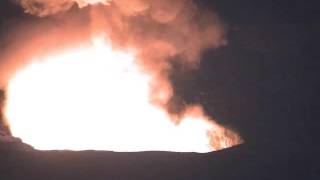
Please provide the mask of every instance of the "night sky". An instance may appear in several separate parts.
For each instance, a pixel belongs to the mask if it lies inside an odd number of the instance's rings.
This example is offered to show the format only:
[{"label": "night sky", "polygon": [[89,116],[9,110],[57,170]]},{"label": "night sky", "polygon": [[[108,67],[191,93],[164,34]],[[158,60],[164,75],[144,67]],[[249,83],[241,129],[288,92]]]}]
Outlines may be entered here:
[{"label": "night sky", "polygon": [[310,150],[319,150],[319,146],[315,144],[317,137],[316,133],[320,125],[318,120],[319,78],[320,63],[318,57],[316,37],[320,29],[319,19],[320,14],[316,12],[318,6],[316,1],[255,1],[251,0],[237,1],[226,0],[222,1],[202,2],[205,7],[209,7],[216,10],[221,17],[229,26],[229,44],[223,48],[208,51],[204,56],[199,70],[185,77],[183,73],[176,78],[176,90],[189,102],[198,102],[204,104],[206,111],[220,122],[237,130],[244,138],[246,142],[270,152],[276,152],[291,153],[302,152],[306,153]]},{"label": "night sky", "polygon": [[[247,148],[260,152],[261,158],[271,159],[275,157],[286,156],[284,164],[296,163],[301,165],[294,166],[291,171],[303,169],[305,179],[320,178],[319,174],[315,174],[316,170],[311,170],[316,161],[310,162],[305,157],[315,157],[320,151],[318,143],[318,132],[320,127],[319,116],[319,94],[320,88],[319,73],[320,67],[317,37],[320,31],[320,17],[318,1],[312,0],[307,1],[287,0],[266,0],[262,1],[252,0],[204,0],[198,2],[201,6],[214,10],[224,21],[228,27],[228,45],[218,49],[205,51],[199,69],[191,72],[178,67],[172,77],[176,93],[181,100],[189,104],[196,103],[203,104],[207,113],[220,123],[237,131],[244,138]],[[23,13],[21,9],[5,0],[0,2],[0,37],[5,36],[5,32],[9,31],[13,24],[28,16]]]}]

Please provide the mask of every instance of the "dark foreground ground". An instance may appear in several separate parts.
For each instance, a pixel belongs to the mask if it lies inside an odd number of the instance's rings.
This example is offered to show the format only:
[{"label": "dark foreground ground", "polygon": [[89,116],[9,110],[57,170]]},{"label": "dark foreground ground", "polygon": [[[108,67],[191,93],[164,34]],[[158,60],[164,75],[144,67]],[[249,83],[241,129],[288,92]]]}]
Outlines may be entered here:
[{"label": "dark foreground ground", "polygon": [[294,180],[303,179],[310,180],[319,177],[319,169],[315,165],[315,160],[312,153],[304,154],[291,154],[289,155],[265,152],[251,149],[249,145],[243,145],[236,147],[221,151],[206,154],[188,153],[152,152],[128,153],[101,152],[93,151],[78,152],[62,151],[54,151],[48,152],[32,151],[28,152],[22,151],[6,151],[0,152],[0,180],[29,180],[39,179],[44,180],[55,179],[96,180],[132,180],[136,179],[165,180],[208,180],[225,180],[234,179],[238,180],[273,179]]}]

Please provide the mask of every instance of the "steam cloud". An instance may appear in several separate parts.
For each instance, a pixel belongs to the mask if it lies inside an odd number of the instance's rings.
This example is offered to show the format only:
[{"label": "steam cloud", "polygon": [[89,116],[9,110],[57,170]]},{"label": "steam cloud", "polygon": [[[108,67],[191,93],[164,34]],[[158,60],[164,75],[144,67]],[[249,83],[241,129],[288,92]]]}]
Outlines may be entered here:
[{"label": "steam cloud", "polygon": [[41,17],[55,14],[66,11],[76,4],[80,7],[84,7],[91,4],[103,4],[108,6],[95,6],[91,8],[91,14],[90,27],[95,31],[100,31],[107,34],[114,46],[121,47],[134,47],[139,50],[139,56],[140,63],[144,70],[153,75],[155,82],[152,86],[153,90],[152,98],[153,102],[161,106],[166,106],[173,94],[168,77],[172,70],[171,61],[177,61],[185,66],[192,67],[196,67],[200,60],[201,52],[205,49],[225,45],[226,41],[225,36],[225,28],[217,16],[210,12],[204,11],[200,11],[196,5],[192,0],[128,0],[76,0],[16,0],[27,12]]},{"label": "steam cloud", "polygon": [[[115,47],[123,48],[134,47],[139,50],[139,63],[143,69],[145,71],[152,75],[154,84],[151,84],[152,90],[152,96],[150,96],[153,103],[168,109],[170,100],[173,96],[173,90],[169,78],[170,73],[172,73],[172,60],[191,68],[197,67],[200,60],[201,53],[208,48],[215,48],[226,44],[224,25],[214,13],[199,9],[193,0],[188,0],[86,0],[14,0],[24,8],[26,12],[41,17],[62,13],[67,11],[76,4],[81,8],[91,4],[104,4],[90,7],[90,30],[105,32]],[[42,40],[32,46],[42,47],[45,44],[52,44],[51,40]],[[59,30],[55,31],[46,32],[46,38],[52,35],[56,38]],[[227,129],[225,135],[234,139],[238,136]],[[190,107],[186,107],[176,114],[182,114]],[[68,31],[64,29],[64,35],[68,36]],[[75,21],[81,21],[81,19],[71,19]],[[68,30],[70,23],[68,22],[66,26]],[[9,65],[11,69],[16,65]],[[17,63],[17,59],[13,62]]]},{"label": "steam cloud", "polygon": [[36,15],[41,17],[44,16],[50,15],[69,10],[76,2],[80,8],[84,7],[90,4],[101,3],[105,5],[107,5],[108,4],[110,0],[14,0],[18,3],[25,9],[25,12]]}]

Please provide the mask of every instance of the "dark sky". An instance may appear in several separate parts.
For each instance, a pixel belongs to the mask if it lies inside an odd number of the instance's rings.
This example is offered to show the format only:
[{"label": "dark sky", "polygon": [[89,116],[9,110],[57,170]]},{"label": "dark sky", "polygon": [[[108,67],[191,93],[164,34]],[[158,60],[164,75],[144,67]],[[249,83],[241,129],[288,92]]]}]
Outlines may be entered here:
[{"label": "dark sky", "polygon": [[318,119],[318,113],[319,71],[320,65],[316,48],[318,43],[316,37],[320,29],[318,8],[316,1],[258,1],[248,0],[238,1],[222,0],[203,2],[206,7],[213,7],[229,25],[229,45],[221,49],[208,51],[204,56],[200,69],[192,75],[186,77],[182,74],[177,77],[177,90],[190,102],[199,102],[205,105],[207,111],[221,122],[238,130],[248,142],[270,151],[297,152],[305,152],[314,148],[320,148],[315,144],[317,130],[320,126]]},{"label": "dark sky", "polygon": [[[214,9],[229,26],[228,38],[230,43],[225,47],[215,50],[207,51],[198,70],[187,74],[182,71],[177,70],[173,78],[176,92],[188,103],[200,103],[204,105],[207,112],[221,123],[233,128],[238,131],[252,148],[261,149],[270,159],[274,153],[289,154],[303,156],[310,153],[319,152],[320,148],[317,144],[320,125],[318,113],[319,112],[320,68],[318,45],[316,38],[320,31],[320,17],[318,1],[278,0],[203,0],[198,3],[207,8]],[[19,8],[4,0],[0,4],[0,25],[1,31],[10,30],[10,24],[25,16]]]}]

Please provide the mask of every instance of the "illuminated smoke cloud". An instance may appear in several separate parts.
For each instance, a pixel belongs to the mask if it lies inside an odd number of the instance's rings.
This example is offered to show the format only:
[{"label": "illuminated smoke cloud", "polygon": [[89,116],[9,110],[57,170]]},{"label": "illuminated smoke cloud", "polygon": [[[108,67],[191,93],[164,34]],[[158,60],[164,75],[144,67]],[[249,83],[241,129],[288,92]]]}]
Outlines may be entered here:
[{"label": "illuminated smoke cloud", "polygon": [[110,0],[15,0],[15,2],[16,2],[22,6],[25,10],[25,12],[42,17],[66,11],[70,9],[76,2],[80,8],[84,7],[90,4],[103,3],[101,4],[108,5]]},{"label": "illuminated smoke cloud", "polygon": [[[90,21],[86,27],[85,31],[95,31],[91,33],[97,33],[102,32],[106,34],[115,48],[128,48],[133,47],[138,50],[139,64],[143,70],[150,74],[153,80],[150,85],[152,91],[150,97],[153,104],[168,109],[170,100],[174,95],[173,89],[169,77],[172,72],[172,61],[182,64],[186,67],[192,68],[196,68],[201,58],[201,53],[208,48],[215,48],[226,44],[224,25],[214,13],[202,10],[191,0],[86,0],[16,0],[25,10],[25,12],[42,17],[68,11],[72,7],[77,4],[80,9],[88,5],[103,4],[90,7]],[[80,18],[71,19],[75,22],[67,22],[66,28],[52,29],[48,32],[44,30],[37,32],[47,32],[44,34],[35,33],[26,39],[32,39],[34,44],[28,44],[28,46],[14,51],[21,51],[28,52],[26,48],[38,47],[38,52],[48,44],[62,43],[63,39],[67,39],[82,33],[71,31],[74,27],[70,24],[79,24]],[[228,138],[236,140],[233,145],[242,141],[236,133],[226,129],[223,137],[219,135],[211,135],[213,144],[218,150],[220,146],[213,143],[221,138]],[[15,57],[13,58],[2,58],[6,60],[0,69],[3,77],[8,77],[2,74],[10,69],[16,69],[21,66]],[[195,106],[182,108],[181,112],[178,112],[179,116],[183,116],[188,110],[202,107]],[[37,26],[41,29],[47,29],[49,28]],[[4,54],[10,54],[10,49]],[[182,118],[177,117],[177,122]],[[175,113],[171,116],[175,119]],[[63,38],[59,37],[63,33]]]},{"label": "illuminated smoke cloud", "polygon": [[102,4],[107,6],[92,6],[91,13],[90,28],[96,31],[106,33],[114,46],[123,48],[134,47],[139,50],[139,58],[141,67],[155,78],[154,84],[151,84],[153,90],[152,101],[161,106],[166,106],[173,94],[168,76],[172,72],[171,59],[176,61],[187,67],[197,67],[202,51],[208,48],[217,47],[226,44],[225,31],[223,24],[215,14],[211,12],[200,10],[192,0],[112,0],[15,0],[24,8],[26,12],[40,16],[52,15],[60,12],[64,12],[77,3],[80,8],[92,4]]}]

